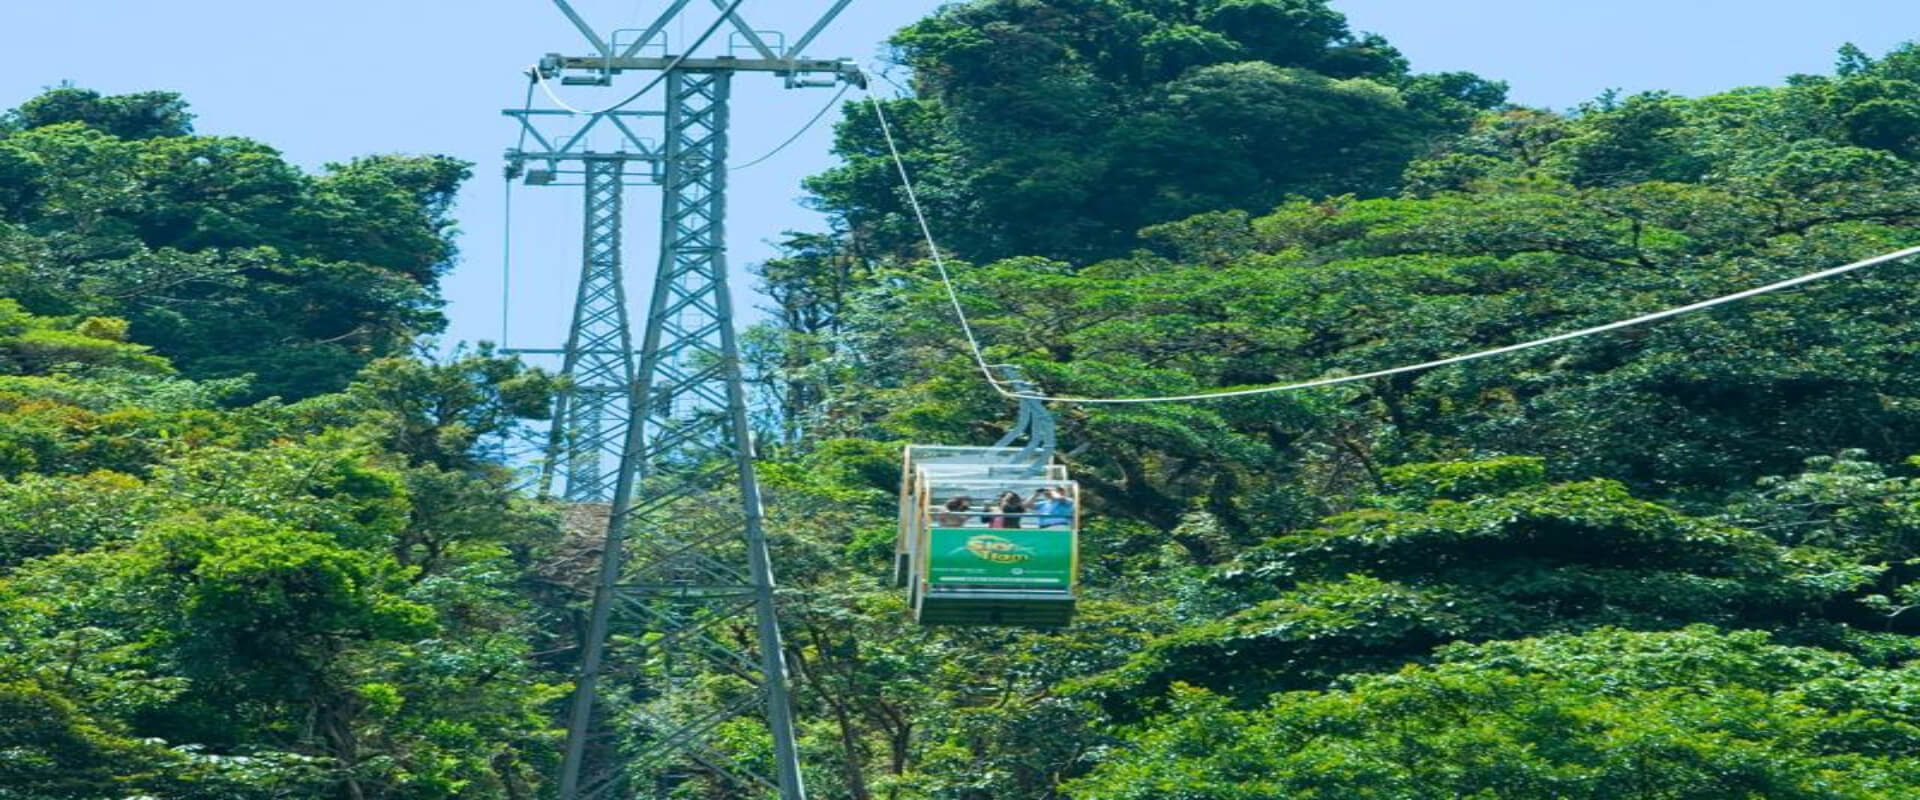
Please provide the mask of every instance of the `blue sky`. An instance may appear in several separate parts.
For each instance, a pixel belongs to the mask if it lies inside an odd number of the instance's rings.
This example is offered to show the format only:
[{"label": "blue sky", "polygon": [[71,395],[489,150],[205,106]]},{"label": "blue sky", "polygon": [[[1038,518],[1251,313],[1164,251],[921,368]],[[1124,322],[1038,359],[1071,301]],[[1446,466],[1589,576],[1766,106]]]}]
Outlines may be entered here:
[{"label": "blue sky", "polygon": [[[582,39],[546,0],[330,0],[326,3],[248,0],[65,0],[57,4],[10,0],[0,12],[0,106],[11,106],[62,80],[111,93],[156,89],[180,90],[193,104],[200,132],[265,140],[307,168],[375,152],[436,152],[474,161],[476,176],[460,198],[463,260],[446,282],[452,340],[500,339],[503,241],[501,154],[516,132],[499,110],[521,105],[526,86],[518,71],[545,52],[583,53]],[[1334,0],[1356,29],[1383,33],[1423,71],[1469,70],[1510,82],[1516,103],[1566,109],[1609,88],[1702,94],[1745,85],[1777,84],[1787,74],[1830,70],[1836,48],[1850,41],[1875,54],[1920,35],[1920,3],[1907,0],[1426,0]],[[579,189],[519,187],[511,226],[514,282],[510,344],[555,347],[564,335],[579,251]],[[817,218],[799,205],[799,179],[828,165],[828,131],[824,123],[764,165],[733,174],[729,244],[740,289],[750,287],[744,265],[766,257],[781,230],[818,227]],[[829,91],[781,91],[773,78],[742,76],[736,88],[733,147],[736,162],[757,156],[788,136],[827,100]],[[873,60],[887,34],[941,4],[935,0],[859,0],[811,49],[813,55]],[[628,195],[627,255],[636,303],[642,302],[657,236],[652,191],[636,190]],[[578,0],[577,6],[602,31],[638,25],[660,0]],[[826,0],[747,0],[744,10],[758,27],[794,29]],[[567,86],[570,101],[597,106],[619,96]],[[764,302],[750,292],[739,291],[742,305]]]}]

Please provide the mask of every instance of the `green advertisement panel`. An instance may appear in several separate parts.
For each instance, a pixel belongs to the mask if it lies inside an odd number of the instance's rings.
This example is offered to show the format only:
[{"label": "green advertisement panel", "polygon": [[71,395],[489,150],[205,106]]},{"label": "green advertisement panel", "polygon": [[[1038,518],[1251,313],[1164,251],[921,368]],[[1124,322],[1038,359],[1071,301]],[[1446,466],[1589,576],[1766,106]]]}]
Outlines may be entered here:
[{"label": "green advertisement panel", "polygon": [[1004,588],[1010,590],[1066,591],[1071,588],[1073,561],[1073,536],[1070,529],[981,529],[933,528],[930,533],[928,576],[930,587]]}]

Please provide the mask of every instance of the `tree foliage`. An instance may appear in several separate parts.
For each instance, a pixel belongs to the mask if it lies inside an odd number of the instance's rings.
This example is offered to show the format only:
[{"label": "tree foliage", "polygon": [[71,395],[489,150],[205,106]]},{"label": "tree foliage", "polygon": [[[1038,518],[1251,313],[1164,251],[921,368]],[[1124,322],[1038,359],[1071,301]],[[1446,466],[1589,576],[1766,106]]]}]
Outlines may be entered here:
[{"label": "tree foliage", "polygon": [[[1676,320],[1451,367],[1306,391],[1176,404],[1056,405],[1063,459],[1083,485],[1079,616],[1059,631],[915,627],[889,580],[902,443],[987,444],[1005,432],[1012,410],[979,377],[867,108],[850,109],[837,134],[838,165],[807,184],[834,229],[788,234],[781,256],[757,267],[773,309],[743,340],[808,781],[817,796],[862,800],[1341,797],[1880,798],[1919,793],[1920,408],[1911,266],[1890,265]],[[304,174],[262,143],[198,133],[178,96],[54,90],[0,120],[0,798],[533,798],[549,793],[594,548],[591,509],[559,509],[528,496],[517,467],[558,381],[480,345],[428,360],[416,350],[439,325],[436,284],[456,255],[451,200],[468,167],[443,157],[375,156]],[[1363,372],[1567,332],[1906,247],[1920,218],[1920,50],[1843,51],[1835,73],[1703,97],[1605,95],[1566,114],[1503,105],[1501,85],[1469,74],[1417,74],[1385,40],[1355,32],[1322,0],[978,0],[950,5],[894,37],[917,94],[884,102],[941,236],[960,256],[946,264],[985,353],[1056,396],[1181,394]],[[645,704],[667,667],[616,636],[604,685],[610,714]],[[744,716],[713,728],[707,744],[744,765],[771,757],[758,721]],[[712,708],[753,695],[737,673],[674,676]],[[737,520],[701,507],[672,522],[724,542]],[[680,797],[739,796],[714,774],[675,776]],[[714,625],[710,635],[747,643],[751,626]]]},{"label": "tree foliage", "polygon": [[1920,790],[1910,753],[1920,732],[1910,699],[1916,686],[1912,668],[1877,670],[1830,651],[1774,645],[1764,635],[1694,626],[1671,632],[1631,633],[1615,630],[1441,649],[1437,664],[1363,677],[1338,690],[1280,694],[1258,709],[1236,710],[1218,697],[1192,687],[1175,689],[1169,715],[1131,730],[1111,759],[1068,787],[1072,796],[1094,798],[1328,798],[1483,797],[1516,798],[1869,798],[1898,796]]},{"label": "tree foliage", "polygon": [[436,282],[453,257],[451,198],[467,167],[444,157],[376,156],[305,176],[259,142],[193,134],[184,102],[167,92],[113,97],[64,88],[26,102],[0,125],[0,295],[0,729],[0,798],[529,798],[547,771],[548,708],[565,692],[565,678],[539,657],[555,606],[541,602],[535,566],[556,540],[552,510],[517,493],[518,476],[497,457],[544,414],[553,380],[483,347],[435,363],[407,357],[438,324]]},{"label": "tree foliage", "polygon": [[[912,68],[918,99],[889,103],[917,178],[940,218],[968,218],[967,226],[941,232],[960,253],[980,260],[1022,255],[1077,259],[1125,253],[1138,228],[1206,211],[1268,208],[1289,196],[1346,192],[1387,193],[1398,187],[1400,170],[1434,136],[1462,129],[1477,112],[1501,103],[1505,86],[1466,74],[1412,74],[1399,53],[1378,36],[1355,34],[1325,0],[1215,0],[1175,3],[1128,0],[989,1],[952,4],[893,37],[899,63]],[[850,229],[897,245],[910,236],[872,113],[856,106],[841,127],[838,148],[848,161],[809,183],[823,207]]]},{"label": "tree foliage", "polygon": [[304,174],[267,145],[244,139],[193,134],[185,104],[176,94],[153,93],[108,97],[78,89],[57,89],[21,105],[0,129],[0,292],[38,314],[122,317],[133,335],[194,378],[253,377],[246,398],[299,397],[341,389],[357,369],[378,357],[404,354],[417,336],[440,330],[436,283],[455,255],[450,203],[469,166],[445,157],[377,156],[331,166],[319,177]]},{"label": "tree foliage", "polygon": [[[838,227],[764,271],[784,314],[759,334],[789,401],[773,419],[805,475],[775,495],[800,509],[782,572],[817,625],[795,646],[832,678],[804,693],[819,783],[849,797],[1882,797],[1913,793],[1909,714],[1919,589],[1914,561],[1916,419],[1910,267],[1897,264],[1643,328],[1436,370],[1299,393],[1140,406],[1058,405],[1063,456],[1084,488],[1084,623],[1053,633],[866,628],[899,602],[877,578],[888,571],[886,452],[854,441],[986,444],[1003,432],[1012,412],[980,378],[900,196],[867,108],[839,129],[840,165],[809,184]],[[1910,46],[1878,58],[1848,49],[1836,73],[1704,97],[1605,95],[1567,114],[1502,106],[1496,86],[1470,76],[1424,76],[1314,3],[970,3],[953,5],[895,38],[918,95],[885,103],[940,240],[961,255],[946,264],[988,362],[1013,362],[1050,394],[1102,397],[1193,393],[1362,372],[1524,341],[1697,301],[1909,246],[1920,215],[1920,165],[1902,121],[1916,59]],[[949,678],[933,665],[1082,649],[1103,655],[1026,685],[1019,660]]]}]

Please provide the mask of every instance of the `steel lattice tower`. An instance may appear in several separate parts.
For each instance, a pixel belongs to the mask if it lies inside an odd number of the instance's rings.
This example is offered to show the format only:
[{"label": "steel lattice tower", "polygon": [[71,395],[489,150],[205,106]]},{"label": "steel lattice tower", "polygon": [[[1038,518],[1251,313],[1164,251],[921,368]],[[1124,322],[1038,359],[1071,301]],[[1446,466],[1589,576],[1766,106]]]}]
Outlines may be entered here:
[{"label": "steel lattice tower", "polygon": [[[792,46],[773,47],[734,10],[712,24],[729,26],[755,57],[667,55],[661,35],[690,3],[676,0],[629,44],[604,40],[563,0],[553,0],[599,53],[581,58],[547,56],[534,78],[607,86],[623,71],[662,73],[663,110],[597,112],[562,146],[532,133],[545,151],[509,151],[509,163],[545,162],[548,183],[561,164],[579,160],[586,201],[583,269],[568,345],[560,353],[570,386],[557,401],[552,470],[564,470],[566,500],[610,506],[568,727],[558,795],[565,800],[659,794],[700,773],[748,791],[799,800],[805,796],[794,734],[787,672],[732,308],[725,243],[727,133],[732,77],[740,71],[782,75],[790,88],[865,82],[851,62],[800,58],[799,54],[850,3],[836,0]],[[639,349],[629,333],[620,254],[623,165],[644,159],[655,167],[646,178],[663,185],[661,250]],[[707,743],[717,727],[757,713],[772,744],[769,763],[740,764]],[[584,132],[605,119],[636,149],[613,156],[577,151]],[[626,125],[634,117],[662,118],[662,144],[655,148]],[[532,116],[554,112],[512,111],[530,131]],[[639,55],[650,44],[664,51],[657,58]]]},{"label": "steel lattice tower", "polygon": [[571,388],[558,397],[554,419],[565,440],[566,499],[576,501],[604,500],[611,497],[615,477],[603,466],[618,463],[630,404],[630,388],[634,381],[633,351],[621,262],[624,159],[614,157],[584,159],[583,267],[561,373],[570,379]]},{"label": "steel lattice tower", "polygon": [[[567,380],[556,402],[546,461],[541,474],[540,493],[547,496],[557,476],[563,481],[562,497],[574,503],[611,503],[632,402],[635,355],[628,310],[623,259],[624,188],[660,182],[663,156],[658,145],[638,135],[632,126],[638,121],[665,116],[661,111],[619,110],[593,114],[563,137],[546,135],[535,121],[543,118],[575,116],[565,111],[520,109],[503,112],[520,122],[524,145],[507,150],[508,177],[524,176],[531,186],[583,186],[582,260],[568,339],[562,349],[508,348],[506,354],[562,356],[561,373]],[[596,131],[617,134],[615,151],[594,151],[587,145]],[[628,169],[630,162],[648,166],[643,172]]]}]

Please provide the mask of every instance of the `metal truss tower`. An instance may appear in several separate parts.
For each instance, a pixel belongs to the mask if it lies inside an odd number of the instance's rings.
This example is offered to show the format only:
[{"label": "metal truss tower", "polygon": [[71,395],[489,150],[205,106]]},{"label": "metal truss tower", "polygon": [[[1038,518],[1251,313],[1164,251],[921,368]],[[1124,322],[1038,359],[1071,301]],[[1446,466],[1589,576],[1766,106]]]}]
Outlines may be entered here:
[{"label": "metal truss tower", "polygon": [[[548,136],[535,121],[542,117],[571,116],[570,112],[523,109],[504,112],[520,122],[524,141],[538,148],[516,147],[507,152],[510,177],[524,176],[529,185],[584,187],[582,263],[569,334],[564,349],[510,348],[508,354],[560,355],[567,385],[557,399],[547,460],[541,476],[541,495],[549,495],[556,473],[564,473],[564,499],[575,502],[610,503],[614,491],[634,385],[634,352],[622,263],[624,191],[627,186],[659,183],[663,156],[656,145],[633,131],[637,121],[664,116],[662,112],[616,110],[591,115],[564,138]],[[596,130],[617,134],[615,151],[594,151],[587,146]],[[644,172],[629,169],[630,162],[646,165]]]},{"label": "metal truss tower", "polygon": [[555,428],[566,436],[567,499],[588,500],[609,497],[612,482],[603,467],[610,453],[617,460],[630,404],[628,387],[633,384],[632,347],[621,261],[623,193],[621,183],[624,161],[614,158],[585,160],[583,266],[562,371],[570,380],[570,389],[558,397],[555,418],[566,423]]},{"label": "metal truss tower", "polygon": [[[851,61],[806,59],[799,55],[852,0],[835,0],[791,46],[779,34],[752,28],[739,13],[739,3],[711,0],[722,11],[709,30],[732,27],[725,55],[671,54],[663,32],[687,12],[692,0],[671,0],[656,20],[623,45],[620,33],[604,39],[564,0],[552,0],[595,49],[596,56],[543,58],[534,78],[608,87],[625,71],[661,73],[662,110],[596,112],[565,145],[535,136],[545,151],[509,150],[509,164],[544,163],[547,169],[526,171],[530,182],[550,182],[575,160],[586,196],[585,257],[569,343],[559,353],[572,387],[557,401],[553,464],[565,472],[565,499],[611,507],[584,638],[558,792],[561,799],[657,796],[698,775],[733,786],[743,796],[805,797],[793,725],[788,671],[775,606],[775,589],[733,319],[725,245],[728,116],[733,75],[743,72],[775,73],[791,88],[865,82]],[[655,166],[645,179],[663,185],[661,250],[640,347],[631,346],[620,257],[620,215],[624,165],[638,159]],[[770,740],[769,756],[742,763],[710,745],[720,728],[757,716]],[[586,129],[607,121],[636,149],[611,157],[578,149]],[[654,148],[626,125],[634,116],[661,118],[662,144]],[[530,111],[514,112],[527,130],[538,113]]]}]

